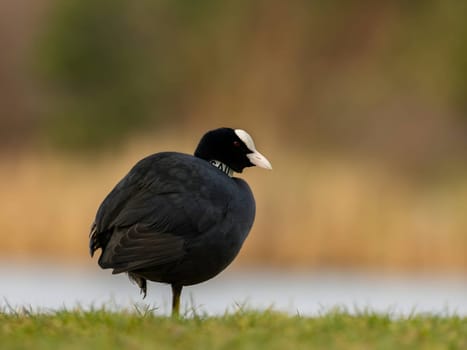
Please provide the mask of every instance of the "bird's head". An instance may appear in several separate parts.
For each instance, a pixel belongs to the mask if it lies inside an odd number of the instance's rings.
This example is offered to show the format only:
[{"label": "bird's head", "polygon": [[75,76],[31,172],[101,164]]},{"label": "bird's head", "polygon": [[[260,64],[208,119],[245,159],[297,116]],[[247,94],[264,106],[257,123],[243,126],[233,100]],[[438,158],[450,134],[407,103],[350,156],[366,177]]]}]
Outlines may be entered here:
[{"label": "bird's head", "polygon": [[267,169],[272,169],[270,162],[262,154],[257,151],[252,138],[246,131],[240,129],[224,128],[219,128],[206,133],[201,139],[194,154],[197,157],[212,162],[219,162],[224,164],[236,172],[241,173],[245,167],[249,167],[256,166]]}]

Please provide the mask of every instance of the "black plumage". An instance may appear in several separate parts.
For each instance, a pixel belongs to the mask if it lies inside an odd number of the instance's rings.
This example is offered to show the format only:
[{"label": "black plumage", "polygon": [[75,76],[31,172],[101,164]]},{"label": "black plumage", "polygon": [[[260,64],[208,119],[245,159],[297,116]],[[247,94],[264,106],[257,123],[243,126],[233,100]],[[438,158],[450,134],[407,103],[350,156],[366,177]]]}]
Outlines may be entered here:
[{"label": "black plumage", "polygon": [[202,282],[215,276],[231,263],[238,253],[253,224],[255,213],[255,201],[248,184],[242,179],[230,176],[232,171],[241,172],[246,167],[257,165],[266,168],[271,168],[269,162],[255,148],[250,136],[244,130],[221,128],[209,132],[201,139],[194,156],[173,152],[162,152],[147,157],[138,162],[107,196],[99,208],[90,233],[90,251],[91,257],[98,248],[103,249],[98,264],[103,268],[112,268],[114,273],[126,272],[139,286],[146,296],[146,280],[172,284],[173,293],[173,313],[178,315],[179,299],[182,287]]}]

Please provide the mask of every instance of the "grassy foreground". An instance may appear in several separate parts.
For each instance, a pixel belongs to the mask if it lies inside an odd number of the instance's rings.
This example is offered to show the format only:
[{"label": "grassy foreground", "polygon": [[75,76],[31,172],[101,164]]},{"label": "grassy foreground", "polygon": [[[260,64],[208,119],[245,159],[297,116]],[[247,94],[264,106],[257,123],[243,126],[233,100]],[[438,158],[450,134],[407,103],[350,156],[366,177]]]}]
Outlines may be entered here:
[{"label": "grassy foreground", "polygon": [[401,319],[365,312],[355,316],[342,311],[330,312],[314,318],[287,315],[270,311],[261,312],[249,311],[242,311],[217,317],[196,316],[184,319],[175,319],[157,316],[148,311],[140,312],[112,312],[104,310],[88,311],[75,310],[73,311],[60,311],[47,314],[22,312],[18,313],[0,313],[0,336],[2,349],[152,349],[291,349],[467,349],[467,318],[454,316],[446,317],[442,316],[420,315]]}]

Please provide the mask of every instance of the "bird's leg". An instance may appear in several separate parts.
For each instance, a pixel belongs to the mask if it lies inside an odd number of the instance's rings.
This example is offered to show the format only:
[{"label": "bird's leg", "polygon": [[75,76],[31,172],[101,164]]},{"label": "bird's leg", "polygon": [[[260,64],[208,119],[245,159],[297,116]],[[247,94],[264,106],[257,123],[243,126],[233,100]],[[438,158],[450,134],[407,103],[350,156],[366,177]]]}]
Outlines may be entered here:
[{"label": "bird's leg", "polygon": [[179,316],[180,302],[180,298],[182,290],[182,285],[173,284],[171,285],[172,289],[172,317],[177,317]]}]

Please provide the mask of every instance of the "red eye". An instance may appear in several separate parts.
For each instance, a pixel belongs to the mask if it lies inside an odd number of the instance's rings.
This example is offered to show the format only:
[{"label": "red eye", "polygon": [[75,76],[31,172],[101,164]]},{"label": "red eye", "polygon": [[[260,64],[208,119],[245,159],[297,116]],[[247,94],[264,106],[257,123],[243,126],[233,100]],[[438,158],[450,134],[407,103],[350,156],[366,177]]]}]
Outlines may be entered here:
[{"label": "red eye", "polygon": [[240,145],[241,145],[239,141],[233,141],[233,146],[236,147],[240,147]]}]

